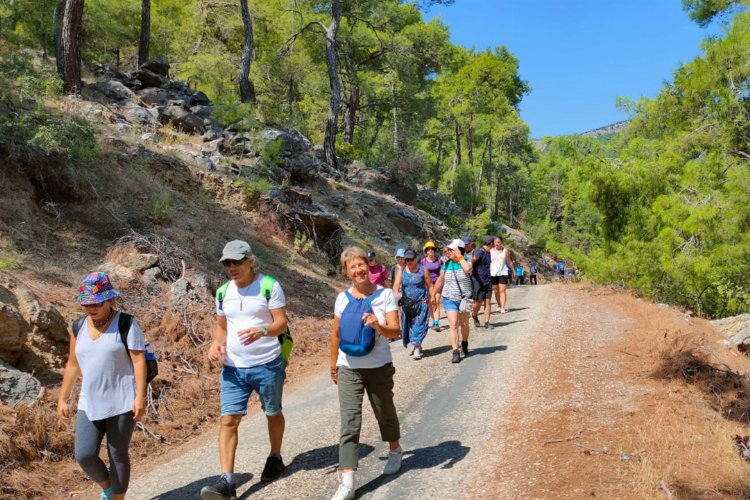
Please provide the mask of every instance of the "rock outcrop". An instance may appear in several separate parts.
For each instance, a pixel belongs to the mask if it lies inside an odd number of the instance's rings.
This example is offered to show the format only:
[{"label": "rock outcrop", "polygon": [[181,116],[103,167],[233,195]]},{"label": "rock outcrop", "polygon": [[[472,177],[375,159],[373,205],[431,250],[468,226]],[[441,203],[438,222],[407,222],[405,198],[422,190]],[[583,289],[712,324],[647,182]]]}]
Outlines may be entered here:
[{"label": "rock outcrop", "polygon": [[718,328],[726,337],[730,345],[750,344],[750,314],[743,314],[741,315],[735,316],[712,321],[712,324]]}]

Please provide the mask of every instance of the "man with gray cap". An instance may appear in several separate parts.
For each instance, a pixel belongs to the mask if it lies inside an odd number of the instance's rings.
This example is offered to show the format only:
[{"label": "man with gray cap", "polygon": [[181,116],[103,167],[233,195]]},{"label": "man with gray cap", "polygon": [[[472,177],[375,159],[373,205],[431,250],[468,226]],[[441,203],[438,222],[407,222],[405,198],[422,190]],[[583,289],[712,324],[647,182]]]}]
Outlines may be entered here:
[{"label": "man with gray cap", "polygon": [[287,322],[284,293],[277,281],[256,271],[255,258],[250,245],[243,241],[235,240],[226,244],[220,261],[232,279],[217,290],[216,305],[217,320],[208,354],[210,362],[223,364],[220,380],[221,394],[221,414],[219,440],[221,475],[217,482],[200,490],[203,500],[228,500],[236,497],[236,487],[234,479],[234,466],[238,437],[238,427],[242,418],[246,414],[249,397],[254,390],[257,394],[267,418],[271,449],[260,481],[271,481],[276,479],[286,470],[280,454],[285,425],[281,404],[286,365],[278,337],[287,331]]}]

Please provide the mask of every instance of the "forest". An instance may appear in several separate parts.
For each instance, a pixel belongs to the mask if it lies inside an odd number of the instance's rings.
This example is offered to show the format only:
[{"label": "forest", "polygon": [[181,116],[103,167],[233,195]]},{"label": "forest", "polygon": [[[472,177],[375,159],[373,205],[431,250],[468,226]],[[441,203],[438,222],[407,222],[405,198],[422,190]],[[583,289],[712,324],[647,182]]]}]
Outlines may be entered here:
[{"label": "forest", "polygon": [[[107,65],[133,71],[146,60],[162,57],[170,61],[170,76],[206,93],[212,99],[214,116],[226,126],[251,129],[261,124],[297,129],[325,148],[327,162],[340,169],[356,160],[441,191],[467,212],[465,230],[482,231],[500,221],[526,229],[539,246],[571,261],[593,281],[636,289],[655,300],[679,305],[713,318],[747,311],[750,306],[750,20],[745,0],[682,0],[687,15],[701,26],[719,19],[725,27],[723,36],[705,39],[702,56],[682,66],[656,97],[635,102],[620,98],[616,104],[630,116],[627,128],[614,136],[597,139],[576,135],[531,141],[518,107],[533,86],[519,75],[519,61],[501,43],[490,49],[467,48],[451,43],[449,29],[439,18],[426,20],[431,5],[450,5],[453,0],[332,0],[55,0],[15,0],[0,3],[0,151],[9,155],[24,145],[65,153],[68,160],[90,148],[72,148],[71,143],[92,141],[85,126],[51,123],[42,111],[24,119],[12,110],[54,94],[75,93],[97,68]],[[28,48],[42,54],[43,67],[30,63]]]}]

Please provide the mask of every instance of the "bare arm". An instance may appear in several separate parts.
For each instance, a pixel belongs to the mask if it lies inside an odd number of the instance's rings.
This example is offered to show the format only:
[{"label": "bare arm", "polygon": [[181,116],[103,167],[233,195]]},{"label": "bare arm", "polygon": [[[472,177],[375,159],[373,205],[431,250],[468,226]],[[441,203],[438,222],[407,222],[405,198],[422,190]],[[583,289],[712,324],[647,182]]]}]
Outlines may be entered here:
[{"label": "bare arm", "polygon": [[132,406],[133,418],[136,422],[141,419],[145,412],[146,391],[147,381],[146,382],[147,374],[145,356],[145,351],[135,350],[130,350],[130,356],[133,366],[136,385],[136,396]]},{"label": "bare arm", "polygon": [[514,269],[515,267],[512,260],[512,257],[510,249],[508,249],[506,255],[506,260],[510,270],[511,277],[514,273]]},{"label": "bare arm", "polygon": [[61,389],[59,395],[57,412],[62,418],[67,419],[71,416],[67,402],[75,382],[81,374],[80,369],[75,352],[76,339],[72,331],[69,329],[69,337],[70,341],[69,348],[69,354],[64,371]]},{"label": "bare arm", "polygon": [[210,362],[215,363],[223,362],[224,356],[226,351],[227,329],[227,321],[225,316],[217,316],[212,340],[209,348],[208,357]]},{"label": "bare arm", "polygon": [[390,311],[386,313],[386,325],[380,324],[375,314],[367,313],[363,316],[364,324],[376,330],[381,335],[389,339],[396,339],[400,337],[401,331],[398,319],[398,311]]},{"label": "bare arm", "polygon": [[337,365],[339,345],[339,337],[340,319],[336,316],[334,316],[330,340],[330,370],[331,378],[334,383],[337,383],[338,377],[338,369]]},{"label": "bare arm", "polygon": [[434,290],[436,294],[441,293],[444,285],[445,279],[445,271],[441,269],[439,276],[439,277],[434,286]]},{"label": "bare arm", "polygon": [[402,276],[403,270],[404,269],[399,266],[397,269],[394,279],[394,281],[392,289],[395,295],[400,293],[400,289],[403,277]]}]

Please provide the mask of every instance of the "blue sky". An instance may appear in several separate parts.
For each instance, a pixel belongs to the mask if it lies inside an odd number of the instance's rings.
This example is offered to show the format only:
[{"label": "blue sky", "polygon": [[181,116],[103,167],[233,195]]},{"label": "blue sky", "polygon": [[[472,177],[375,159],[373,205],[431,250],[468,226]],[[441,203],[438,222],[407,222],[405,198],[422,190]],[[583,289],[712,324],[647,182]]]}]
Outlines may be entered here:
[{"label": "blue sky", "polygon": [[582,132],[628,118],[615,108],[615,98],[621,96],[636,99],[642,96],[654,97],[680,64],[691,60],[701,53],[700,43],[703,38],[721,32],[719,27],[699,28],[682,9],[680,0],[457,0],[451,7],[432,8],[427,14],[427,18],[438,16],[449,26],[452,42],[469,47],[483,48],[504,45],[520,60],[520,76],[529,82],[533,92],[521,103],[521,116],[530,125],[533,138]]}]

